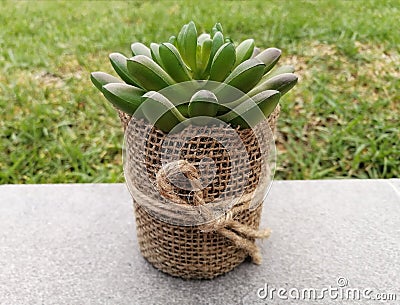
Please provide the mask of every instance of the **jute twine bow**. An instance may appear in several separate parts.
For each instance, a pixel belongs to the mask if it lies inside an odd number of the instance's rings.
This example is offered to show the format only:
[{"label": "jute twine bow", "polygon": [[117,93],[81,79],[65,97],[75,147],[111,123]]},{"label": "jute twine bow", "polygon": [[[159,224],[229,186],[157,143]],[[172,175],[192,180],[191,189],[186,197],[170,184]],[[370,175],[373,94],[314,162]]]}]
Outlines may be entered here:
[{"label": "jute twine bow", "polygon": [[[205,231],[215,231],[231,240],[233,244],[239,248],[243,249],[251,256],[252,260],[255,264],[261,264],[262,259],[259,248],[255,244],[254,239],[259,238],[268,238],[270,235],[270,230],[257,230],[234,219],[234,215],[249,208],[253,193],[241,197],[234,207],[230,209],[227,213],[209,223],[199,226],[199,229]],[[185,160],[176,161],[168,163],[159,170],[156,176],[156,183],[160,193],[163,197],[168,199],[175,203],[189,205],[187,201],[177,195],[172,184],[170,183],[169,178],[180,173],[184,175],[190,182],[194,191],[193,200],[193,205],[198,206],[205,206],[205,202],[203,196],[201,184],[199,180],[200,174],[194,166]],[[212,213],[206,208],[202,211],[205,213]]]}]

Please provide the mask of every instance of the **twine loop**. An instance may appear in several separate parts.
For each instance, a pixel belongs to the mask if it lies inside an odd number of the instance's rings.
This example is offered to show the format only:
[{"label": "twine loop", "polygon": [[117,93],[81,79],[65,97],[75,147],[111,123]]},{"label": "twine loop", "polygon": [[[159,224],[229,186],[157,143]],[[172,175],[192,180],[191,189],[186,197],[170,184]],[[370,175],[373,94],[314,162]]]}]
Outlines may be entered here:
[{"label": "twine loop", "polygon": [[[203,197],[202,186],[200,180],[200,175],[196,167],[185,160],[180,160],[165,164],[156,174],[156,183],[160,194],[165,198],[175,203],[186,205],[190,204],[201,207],[201,212],[212,215],[212,211],[207,208]],[[249,204],[251,200],[253,193],[243,195],[234,207],[221,216],[206,224],[198,226],[201,231],[215,231],[231,240],[236,247],[243,249],[251,256],[252,260],[255,264],[260,264],[262,260],[259,248],[255,245],[255,238],[269,238],[271,230],[257,230],[234,219],[236,213],[249,209]],[[178,175],[183,175],[188,179],[193,190],[193,202],[190,203],[186,200],[180,197],[176,192],[171,180]]]}]

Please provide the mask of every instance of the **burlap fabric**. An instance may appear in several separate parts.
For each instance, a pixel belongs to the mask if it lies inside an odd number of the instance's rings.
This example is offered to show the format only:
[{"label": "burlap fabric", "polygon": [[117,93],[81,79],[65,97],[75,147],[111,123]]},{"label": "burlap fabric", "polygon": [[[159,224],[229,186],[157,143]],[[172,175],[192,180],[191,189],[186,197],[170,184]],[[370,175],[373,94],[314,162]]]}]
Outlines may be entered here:
[{"label": "burlap fabric", "polygon": [[[223,126],[212,127],[208,136],[197,137],[187,140],[185,136],[179,135],[165,147],[166,134],[140,120],[131,123],[126,138],[126,149],[129,149],[129,167],[125,169],[125,176],[141,192],[154,199],[154,204],[163,204],[164,198],[173,195],[170,199],[178,203],[193,205],[211,202],[217,199],[233,196],[238,188],[243,193],[251,196],[259,183],[262,174],[261,167],[261,147],[272,139],[256,137],[253,130],[247,129],[234,131],[239,137],[232,137],[232,141],[240,141],[244,144],[246,155],[238,154],[234,158],[247,158],[250,165],[246,174],[247,179],[242,179],[240,174],[231,175],[232,164],[242,162],[233,158],[215,137],[216,133],[230,141],[231,133],[227,132]],[[218,223],[202,226],[185,226],[175,225],[156,217],[141,205],[134,201],[138,242],[142,255],[156,268],[171,275],[189,279],[209,279],[227,272],[239,265],[250,255],[254,262],[260,264],[261,257],[254,243],[256,238],[269,236],[267,231],[258,231],[262,209],[261,199],[254,208],[249,209],[250,200],[244,199],[234,206]],[[216,171],[212,177],[205,177],[208,185],[197,192],[176,188],[162,179],[168,174],[160,162],[166,155],[174,155],[186,165],[192,165],[193,170],[190,174],[198,175],[199,162],[207,156],[215,165]],[[276,131],[276,122],[280,111],[279,105],[267,120],[272,132]],[[122,124],[126,131],[130,119],[129,115],[119,112]],[[200,126],[189,126],[189,133]],[[144,152],[141,146],[134,143],[144,143]],[[208,171],[203,169],[202,174]]]}]

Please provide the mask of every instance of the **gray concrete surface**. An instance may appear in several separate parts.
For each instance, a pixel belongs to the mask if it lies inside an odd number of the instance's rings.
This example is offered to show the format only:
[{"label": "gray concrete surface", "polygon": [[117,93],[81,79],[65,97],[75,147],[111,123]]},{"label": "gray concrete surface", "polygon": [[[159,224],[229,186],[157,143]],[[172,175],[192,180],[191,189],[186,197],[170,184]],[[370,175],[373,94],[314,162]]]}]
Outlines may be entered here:
[{"label": "gray concrete surface", "polygon": [[[140,256],[135,235],[133,212],[129,194],[123,184],[49,185],[0,186],[0,304],[69,304],[299,304],[400,304],[400,180],[371,180],[307,181],[275,182],[265,204],[262,225],[272,228],[273,234],[270,239],[260,243],[264,260],[260,267],[246,262],[230,273],[210,281],[186,281],[168,276],[156,270]],[[396,293],[397,301],[346,300],[348,294],[352,299],[350,288],[358,289],[368,297],[376,297],[380,293]],[[303,300],[304,289],[315,289],[319,297],[324,297],[317,301]],[[269,296],[265,299],[258,298],[257,292],[265,296],[265,284],[269,289]],[[271,301],[271,289],[281,289],[281,298],[275,293]],[[295,299],[298,292],[301,299]]]}]

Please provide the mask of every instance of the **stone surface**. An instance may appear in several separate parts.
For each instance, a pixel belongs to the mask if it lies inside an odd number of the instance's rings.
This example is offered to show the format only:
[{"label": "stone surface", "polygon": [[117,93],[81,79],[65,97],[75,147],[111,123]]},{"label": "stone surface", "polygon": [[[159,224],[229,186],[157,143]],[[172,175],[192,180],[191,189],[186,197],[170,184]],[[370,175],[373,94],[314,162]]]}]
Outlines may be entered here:
[{"label": "stone surface", "polygon": [[[293,299],[305,289],[316,289],[319,298],[325,289],[338,287],[347,283],[339,292],[346,296],[350,288],[356,288],[372,297],[380,293],[397,293],[397,301],[380,302],[376,301],[335,299],[335,292],[331,290],[332,297],[327,293],[314,304],[400,304],[400,180],[276,181],[265,203],[262,225],[272,228],[273,233],[270,239],[259,243],[262,249],[264,261],[260,267],[247,262],[226,275],[208,281],[186,281],[166,275],[156,270],[141,257],[136,240],[133,213],[129,193],[123,184],[49,185],[0,185],[0,304],[69,304],[309,304],[311,300]],[[289,300],[279,298],[277,292],[271,300],[271,289],[283,289],[280,296]],[[265,284],[269,289],[269,297],[261,300],[256,293],[265,294]]]}]

